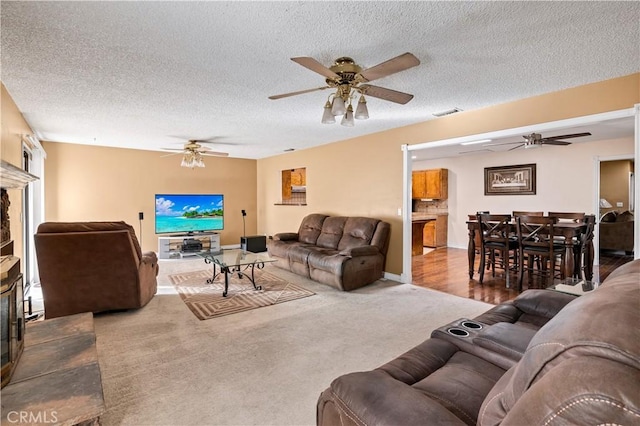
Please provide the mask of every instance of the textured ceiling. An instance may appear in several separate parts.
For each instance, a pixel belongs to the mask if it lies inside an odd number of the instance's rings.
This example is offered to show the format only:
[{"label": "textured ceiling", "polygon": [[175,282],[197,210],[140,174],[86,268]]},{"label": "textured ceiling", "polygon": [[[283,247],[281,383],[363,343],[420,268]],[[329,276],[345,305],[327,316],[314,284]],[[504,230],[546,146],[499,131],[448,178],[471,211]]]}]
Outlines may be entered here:
[{"label": "textured ceiling", "polygon": [[[640,71],[640,2],[204,2],[1,2],[1,78],[23,115],[42,140],[154,150],[179,147],[182,140],[216,138],[212,148],[239,158],[261,158],[281,153],[288,148],[302,149],[432,119],[432,113],[456,107],[470,110],[629,74]],[[328,66],[339,56],[350,56],[365,69],[405,52],[411,52],[422,61],[419,66],[376,81],[376,85],[414,94],[415,98],[404,106],[369,97],[370,120],[356,122],[355,128],[319,123],[329,90],[272,101],[267,96],[322,86],[325,78],[291,61],[290,57],[309,56]]]}]

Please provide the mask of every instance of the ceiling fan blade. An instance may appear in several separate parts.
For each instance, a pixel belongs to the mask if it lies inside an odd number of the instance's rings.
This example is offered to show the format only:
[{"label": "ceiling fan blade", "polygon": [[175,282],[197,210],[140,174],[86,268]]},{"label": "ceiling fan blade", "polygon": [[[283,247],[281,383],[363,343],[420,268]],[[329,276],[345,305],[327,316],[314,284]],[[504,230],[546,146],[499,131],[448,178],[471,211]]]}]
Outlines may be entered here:
[{"label": "ceiling fan blade", "polygon": [[405,104],[409,102],[413,97],[413,95],[377,86],[369,85],[364,84],[357,87],[362,90],[365,95],[393,102],[400,104]]},{"label": "ceiling fan blade", "polygon": [[419,65],[420,61],[412,54],[407,52],[403,54],[362,71],[358,74],[366,81],[372,81],[410,68]]},{"label": "ceiling fan blade", "polygon": [[311,70],[328,78],[333,79],[340,79],[340,76],[323,65],[313,58],[309,57],[295,57],[290,59],[291,60]]},{"label": "ceiling fan blade", "polygon": [[174,153],[167,154],[160,156],[160,158],[171,156],[178,155],[182,154],[180,153],[182,152],[178,152]]},{"label": "ceiling fan blade", "polygon": [[329,88],[329,86],[323,86],[325,87],[313,88],[315,89],[310,89],[294,92],[284,94],[269,96],[268,98],[272,100],[274,100],[292,96],[294,96],[298,95],[315,91],[322,90]]},{"label": "ceiling fan blade", "polygon": [[160,148],[164,151],[176,151],[183,152],[184,150],[185,149],[169,148]]},{"label": "ceiling fan blade", "polygon": [[572,138],[580,137],[589,136],[592,134],[588,132],[584,132],[586,133],[578,133],[574,134],[562,135],[551,137],[546,137],[542,139],[544,140],[554,140]]},{"label": "ceiling fan blade", "polygon": [[543,144],[548,145],[569,145],[572,143],[570,142],[555,140],[544,139],[540,142]]},{"label": "ceiling fan blade", "polygon": [[204,156],[225,157],[228,157],[229,155],[228,153],[222,152],[209,151],[207,152],[202,152],[201,155]]},{"label": "ceiling fan blade", "polygon": [[509,149],[508,151],[511,151],[519,148],[525,146],[525,144],[523,143],[515,147]]}]

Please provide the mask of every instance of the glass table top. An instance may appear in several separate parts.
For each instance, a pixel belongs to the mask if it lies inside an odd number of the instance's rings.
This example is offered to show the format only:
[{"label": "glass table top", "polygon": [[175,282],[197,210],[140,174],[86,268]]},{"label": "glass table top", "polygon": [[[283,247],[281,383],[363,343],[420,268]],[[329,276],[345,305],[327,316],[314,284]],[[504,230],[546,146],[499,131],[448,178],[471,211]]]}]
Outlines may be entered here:
[{"label": "glass table top", "polygon": [[207,251],[196,253],[196,255],[202,258],[206,261],[213,262],[223,267],[227,267],[248,265],[256,263],[266,263],[275,262],[277,259],[272,258],[266,253],[254,253],[237,249],[226,249],[228,250],[217,251],[215,252]]}]

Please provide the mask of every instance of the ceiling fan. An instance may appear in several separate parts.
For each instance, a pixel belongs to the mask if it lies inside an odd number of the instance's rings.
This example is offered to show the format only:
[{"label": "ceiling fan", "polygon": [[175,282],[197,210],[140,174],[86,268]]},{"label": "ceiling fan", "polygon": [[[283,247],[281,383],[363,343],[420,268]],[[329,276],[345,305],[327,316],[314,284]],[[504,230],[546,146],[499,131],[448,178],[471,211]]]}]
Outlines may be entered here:
[{"label": "ceiling fan", "polygon": [[182,167],[187,167],[191,168],[198,167],[205,167],[202,157],[205,156],[210,156],[227,157],[229,154],[225,152],[219,152],[213,151],[209,148],[201,145],[207,143],[214,143],[214,142],[203,140],[197,140],[193,139],[185,143],[183,149],[169,148],[162,148],[166,151],[179,151],[177,152],[165,155],[163,157],[174,155],[182,154],[183,156],[181,164]]},{"label": "ceiling fan", "polygon": [[[291,60],[325,77],[325,86],[293,92],[268,97],[273,100],[289,97],[330,88],[337,90],[329,98],[325,104],[322,122],[326,124],[335,122],[335,116],[345,115],[341,124],[348,126],[354,126],[353,118],[364,119],[368,118],[365,95],[400,104],[405,104],[412,99],[413,95],[365,83],[420,65],[420,61],[412,54],[408,52],[364,70],[351,57],[339,57],[330,67],[326,67],[311,57],[295,57]],[[355,113],[352,106],[352,100],[359,92],[360,96]],[[333,96],[333,101],[328,100]]]},{"label": "ceiling fan", "polygon": [[584,133],[568,134],[550,137],[544,137],[539,133],[532,133],[528,135],[523,135],[524,141],[523,143],[519,142],[514,142],[490,144],[486,144],[482,146],[493,146],[515,144],[520,144],[517,146],[509,149],[509,151],[524,147],[525,149],[538,147],[542,145],[559,145],[564,146],[569,145],[572,143],[560,139],[566,139],[589,136],[592,134],[588,132],[584,132]]}]

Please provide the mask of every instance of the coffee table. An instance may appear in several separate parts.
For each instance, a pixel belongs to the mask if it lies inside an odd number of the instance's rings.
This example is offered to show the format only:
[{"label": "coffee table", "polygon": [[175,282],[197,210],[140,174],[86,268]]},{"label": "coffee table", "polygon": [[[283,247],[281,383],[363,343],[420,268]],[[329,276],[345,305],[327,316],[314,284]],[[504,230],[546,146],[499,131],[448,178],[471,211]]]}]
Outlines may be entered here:
[{"label": "coffee table", "polygon": [[213,265],[212,278],[207,279],[207,283],[212,283],[219,274],[224,273],[225,281],[223,296],[226,297],[228,292],[229,276],[231,274],[237,273],[239,278],[246,277],[252,284],[255,290],[260,290],[263,288],[256,284],[254,273],[255,269],[262,269],[267,263],[271,263],[277,260],[272,258],[266,253],[256,253],[248,252],[238,249],[228,249],[230,250],[214,251],[216,252],[208,251],[196,253],[196,255],[204,259],[205,263]]}]

